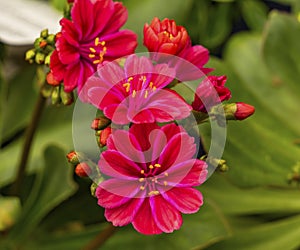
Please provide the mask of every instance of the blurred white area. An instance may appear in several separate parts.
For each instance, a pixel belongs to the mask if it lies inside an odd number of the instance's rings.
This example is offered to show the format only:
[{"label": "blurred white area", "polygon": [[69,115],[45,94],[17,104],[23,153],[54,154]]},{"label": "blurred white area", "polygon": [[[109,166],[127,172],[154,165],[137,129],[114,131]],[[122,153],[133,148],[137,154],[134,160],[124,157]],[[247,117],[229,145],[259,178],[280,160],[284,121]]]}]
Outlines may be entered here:
[{"label": "blurred white area", "polygon": [[62,14],[53,8],[49,3],[41,1],[35,0],[0,0],[0,41],[6,44],[11,45],[26,45],[33,44],[34,40],[40,35],[41,30],[48,28],[50,33],[57,33],[60,29],[59,21],[62,17]]}]

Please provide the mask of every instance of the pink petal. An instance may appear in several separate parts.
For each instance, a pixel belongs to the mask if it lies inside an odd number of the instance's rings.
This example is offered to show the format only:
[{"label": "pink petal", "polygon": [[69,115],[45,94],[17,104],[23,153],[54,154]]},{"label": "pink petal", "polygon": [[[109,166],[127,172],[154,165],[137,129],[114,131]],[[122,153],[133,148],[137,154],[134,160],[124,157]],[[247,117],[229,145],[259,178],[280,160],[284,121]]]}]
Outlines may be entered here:
[{"label": "pink petal", "polygon": [[80,59],[80,56],[78,48],[75,47],[68,43],[67,41],[64,37],[60,37],[57,42],[57,48],[59,56],[60,59],[63,64],[69,64],[74,63]]},{"label": "pink petal", "polygon": [[136,196],[140,191],[140,184],[138,181],[126,180],[112,178],[104,181],[100,183],[98,189],[97,187],[96,193],[98,200],[98,204],[106,208],[113,208],[121,205],[128,201],[130,199]]},{"label": "pink petal", "polygon": [[110,60],[116,59],[120,57],[132,54],[137,46],[137,35],[133,32],[129,30],[123,30],[118,32],[101,37],[102,40],[106,42],[107,51],[105,55],[103,56],[106,58],[110,58]]},{"label": "pink petal", "polygon": [[113,104],[108,106],[103,109],[103,112],[105,116],[112,120],[112,122],[116,124],[120,124],[124,125],[129,123],[130,121],[127,116],[128,110],[128,109],[125,105],[121,104]]},{"label": "pink petal", "polygon": [[164,232],[169,233],[174,232],[172,231],[177,230],[181,227],[182,223],[182,218],[180,212],[160,195],[155,195],[157,196],[150,197],[150,204],[154,220],[159,228]]},{"label": "pink petal", "polygon": [[169,67],[167,64],[158,64],[154,66],[154,71],[152,77],[152,81],[157,88],[163,88],[167,86],[174,78],[176,74],[175,70],[174,69]]},{"label": "pink petal", "polygon": [[78,33],[78,31],[75,27],[73,22],[65,18],[61,19],[60,23],[62,27],[61,33],[62,31],[62,35],[67,41],[67,42],[73,46],[78,48],[79,47],[79,43],[78,43],[81,34]]},{"label": "pink petal", "polygon": [[130,159],[129,159],[124,155],[117,151],[109,150],[105,150],[107,151],[102,152],[101,157],[99,161],[100,171],[105,174],[109,176],[116,177],[123,179],[124,178],[128,180],[132,179],[133,180],[137,180],[140,174],[140,167],[137,165]]},{"label": "pink petal", "polygon": [[139,232],[143,234],[150,235],[154,234],[158,234],[162,233],[162,230],[159,228],[154,220],[151,208],[150,209],[149,198],[146,198],[138,211],[138,212],[134,218],[133,222],[132,223],[133,227]]},{"label": "pink petal", "polygon": [[50,61],[50,68],[52,72],[55,79],[60,82],[61,81],[64,79],[65,71],[65,65],[61,63],[60,59],[59,59],[57,50],[54,50],[51,56]]},{"label": "pink petal", "polygon": [[201,193],[197,190],[193,188],[177,188],[175,187],[170,190],[166,192],[162,193],[162,196],[178,210],[183,213],[188,214],[194,213],[198,211],[200,207],[203,203],[203,197]]},{"label": "pink petal", "polygon": [[151,60],[143,56],[142,57],[138,57],[135,55],[131,55],[127,57],[124,67],[125,71],[125,72],[128,77],[142,74],[146,74],[153,73],[153,66]]},{"label": "pink petal", "polygon": [[139,198],[133,198],[121,206],[110,209],[106,208],[105,211],[105,216],[108,221],[112,222],[114,226],[124,226],[132,222],[133,220],[144,200],[145,199]]},{"label": "pink petal", "polygon": [[128,14],[126,9],[121,2],[114,2],[114,11],[113,15],[105,27],[102,32],[104,34],[113,33],[119,30],[125,23],[128,17]]}]

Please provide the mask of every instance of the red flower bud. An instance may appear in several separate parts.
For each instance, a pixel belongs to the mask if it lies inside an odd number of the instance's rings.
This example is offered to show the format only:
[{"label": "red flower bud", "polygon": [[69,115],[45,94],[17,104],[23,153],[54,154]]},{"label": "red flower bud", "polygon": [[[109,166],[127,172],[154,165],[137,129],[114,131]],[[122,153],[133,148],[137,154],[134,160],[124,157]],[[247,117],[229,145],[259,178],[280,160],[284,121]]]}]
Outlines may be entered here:
[{"label": "red flower bud", "polygon": [[89,176],[90,173],[91,175],[91,169],[87,163],[83,162],[81,163],[80,163],[76,166],[75,171],[76,175],[80,177],[85,177]]},{"label": "red flower bud", "polygon": [[91,125],[91,128],[95,130],[99,130],[103,129],[109,125],[111,121],[111,120],[105,117],[102,117],[94,119]]},{"label": "red flower bud", "polygon": [[49,72],[46,77],[46,80],[48,84],[54,86],[58,86],[60,83],[60,81],[57,81],[54,77],[52,73],[53,72]]},{"label": "red flower bud", "polygon": [[69,152],[66,156],[68,160],[68,162],[69,162],[75,165],[79,163],[78,154],[74,151]]},{"label": "red flower bud", "polygon": [[174,55],[178,55],[184,48],[191,45],[191,41],[189,36],[185,28],[181,26],[177,26],[174,20],[170,20],[166,18],[161,21],[156,17],[152,21],[150,25],[146,23],[144,26],[144,44],[150,52],[157,52],[170,54]]},{"label": "red flower bud", "polygon": [[235,113],[234,115],[237,120],[243,120],[247,118],[252,115],[255,111],[255,108],[251,105],[241,102],[237,102],[236,104],[237,108]]},{"label": "red flower bud", "polygon": [[43,48],[47,46],[47,41],[43,40],[41,42],[40,40],[39,47],[42,48]]},{"label": "red flower bud", "polygon": [[106,127],[106,128],[102,130],[99,138],[100,146],[102,147],[106,145],[108,137],[109,137],[112,131],[111,127]]}]

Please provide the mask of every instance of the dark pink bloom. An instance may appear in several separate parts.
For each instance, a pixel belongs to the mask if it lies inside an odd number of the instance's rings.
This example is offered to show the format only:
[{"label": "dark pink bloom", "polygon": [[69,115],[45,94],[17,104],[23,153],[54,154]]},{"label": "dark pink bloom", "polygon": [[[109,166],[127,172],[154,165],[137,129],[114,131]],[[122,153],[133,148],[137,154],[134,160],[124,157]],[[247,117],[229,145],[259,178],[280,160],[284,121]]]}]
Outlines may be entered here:
[{"label": "dark pink bloom", "polygon": [[[128,124],[129,122],[138,123],[167,122],[185,118],[189,115],[192,108],[174,91],[165,87],[173,80],[175,73],[174,69],[169,68],[166,64],[161,64],[153,65],[150,59],[143,57],[138,57],[135,55],[130,55],[126,60],[124,68],[115,63],[106,63],[98,68],[98,76],[94,76],[90,77],[83,92],[87,92],[88,97],[88,101],[101,110],[103,110],[104,115],[110,119],[115,123],[120,124]],[[82,94],[81,98],[86,99],[85,94]]]},{"label": "dark pink bloom", "polygon": [[220,103],[231,98],[231,93],[229,89],[224,86],[226,82],[227,78],[226,76],[208,76],[207,78],[203,80],[197,88],[196,91],[194,100],[192,104],[193,109],[197,111],[206,112],[212,107]]},{"label": "dark pink bloom", "polygon": [[77,87],[80,91],[88,77],[96,71],[97,65],[105,61],[111,61],[123,56],[133,53],[137,45],[136,36],[132,31],[126,30],[118,31],[123,26],[127,19],[127,12],[125,8],[121,3],[110,0],[75,0],[71,12],[72,21],[64,18],[60,22],[62,27],[61,34],[57,39],[56,44],[56,49],[51,57],[50,67],[52,73],[56,80],[64,82],[65,91],[69,92]]},{"label": "dark pink bloom", "polygon": [[[212,71],[212,69],[203,67],[208,62],[209,58],[209,51],[201,45],[191,46],[191,40],[185,28],[181,26],[177,26],[174,20],[170,20],[166,18],[161,21],[156,17],[155,17],[150,24],[150,25],[146,23],[144,26],[144,44],[147,48],[149,52],[153,52],[164,53],[172,55],[177,56],[188,61],[194,65],[199,69],[205,74],[206,74]],[[178,72],[177,76],[181,76],[189,65],[183,65],[182,64],[180,68],[174,61],[170,64],[176,65],[177,72]],[[153,54],[152,57],[159,62],[163,62],[171,59],[161,54]],[[172,59],[176,62],[178,60]]]},{"label": "dark pink bloom", "polygon": [[123,226],[131,223],[138,232],[145,234],[158,234],[163,232],[170,233],[180,228],[182,224],[182,218],[181,213],[188,214],[197,212],[203,203],[202,194],[194,187],[201,184],[205,181],[207,173],[207,166],[205,162],[194,158],[196,153],[196,146],[193,138],[186,133],[183,128],[174,124],[170,124],[160,127],[155,124],[135,124],[130,127],[129,131],[121,130],[114,131],[107,141],[107,150],[100,155],[99,166],[101,172],[111,178],[106,180],[99,185],[96,191],[99,205],[105,207],[105,218],[116,226]]}]

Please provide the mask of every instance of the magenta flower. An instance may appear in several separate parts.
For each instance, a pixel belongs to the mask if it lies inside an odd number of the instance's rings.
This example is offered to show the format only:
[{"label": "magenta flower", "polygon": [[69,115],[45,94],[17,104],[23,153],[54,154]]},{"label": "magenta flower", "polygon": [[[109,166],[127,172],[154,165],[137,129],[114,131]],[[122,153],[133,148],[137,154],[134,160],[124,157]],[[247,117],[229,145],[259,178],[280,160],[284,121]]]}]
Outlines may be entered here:
[{"label": "magenta flower", "polygon": [[197,87],[194,100],[192,104],[193,109],[197,111],[206,112],[212,107],[222,102],[231,98],[231,93],[229,89],[224,86],[226,82],[227,78],[227,77],[223,75],[224,76],[209,76],[201,82],[199,86]]},{"label": "magenta flower", "polygon": [[72,21],[64,18],[60,22],[62,28],[61,33],[58,37],[56,43],[56,50],[51,57],[50,68],[55,80],[64,82],[65,91],[69,92],[78,87],[80,92],[87,79],[90,76],[96,71],[97,65],[105,61],[111,61],[123,56],[128,55],[133,53],[137,45],[136,36],[132,31],[126,30],[118,31],[123,26],[127,19],[127,12],[125,8],[121,3],[110,0],[75,0],[71,12]]},{"label": "magenta flower", "polygon": [[[98,68],[98,76],[90,77],[84,91],[88,96],[88,101],[101,110],[103,110],[104,115],[112,120],[115,124],[142,123],[165,122],[186,118],[189,115],[192,108],[183,100],[181,96],[174,91],[165,87],[173,80],[175,73],[174,69],[169,68],[166,64],[161,64],[153,65],[150,59],[143,57],[138,57],[134,54],[127,57],[124,68],[115,63],[108,63]],[[81,98],[86,99],[82,94]]]},{"label": "magenta flower", "polygon": [[100,171],[111,178],[101,182],[96,191],[99,205],[105,207],[105,216],[108,221],[112,222],[114,226],[123,226],[131,223],[138,232],[145,234],[158,234],[163,232],[170,233],[180,228],[182,224],[182,218],[181,213],[188,214],[197,212],[203,203],[202,194],[194,187],[201,184],[205,181],[207,173],[207,166],[205,162],[194,158],[196,151],[196,146],[193,138],[186,133],[183,128],[174,124],[170,124],[160,127],[155,124],[135,124],[130,127],[129,131],[117,130],[108,138],[107,145],[108,149],[102,153],[99,162]]}]

